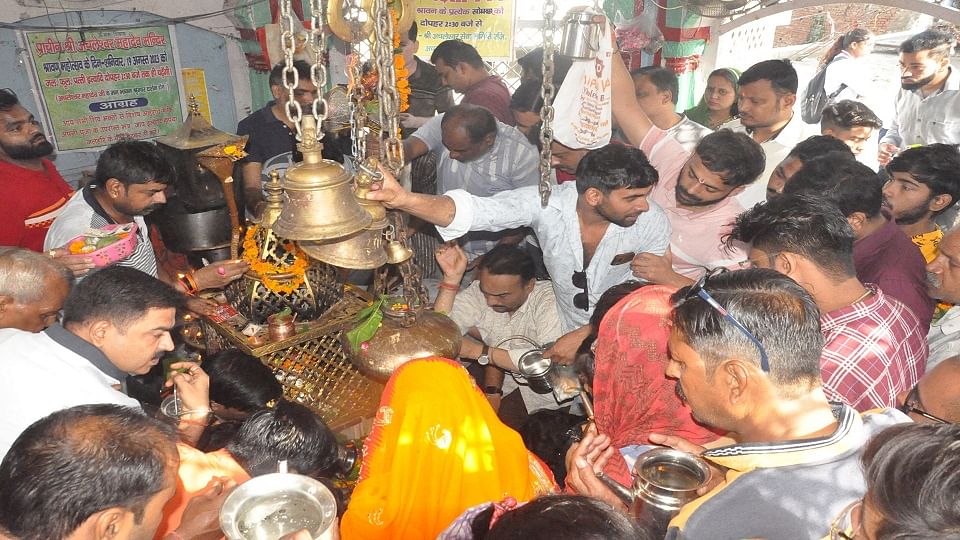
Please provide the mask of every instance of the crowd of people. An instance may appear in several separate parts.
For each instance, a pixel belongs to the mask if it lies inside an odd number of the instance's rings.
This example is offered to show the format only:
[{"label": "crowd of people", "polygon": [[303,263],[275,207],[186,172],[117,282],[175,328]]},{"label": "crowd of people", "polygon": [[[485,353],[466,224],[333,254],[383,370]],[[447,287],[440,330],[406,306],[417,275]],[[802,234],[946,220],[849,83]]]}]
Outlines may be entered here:
[{"label": "crowd of people", "polygon": [[[173,540],[220,537],[218,511],[233,488],[286,462],[290,471],[321,480],[337,497],[338,535],[346,539],[681,539],[960,538],[960,228],[955,227],[960,186],[960,75],[949,65],[956,37],[934,29],[921,32],[900,44],[901,87],[889,126],[860,101],[868,93],[858,60],[872,51],[875,36],[861,28],[842,34],[823,60],[825,104],[819,124],[807,124],[797,110],[798,74],[788,60],[762,60],[742,72],[724,67],[711,72],[698,105],[680,113],[676,74],[659,66],[629,70],[615,53],[610,74],[614,141],[592,150],[551,143],[554,184],[546,205],[538,195],[542,51],[521,59],[522,81],[513,94],[469,43],[446,41],[420,60],[416,24],[400,41],[412,88],[409,110],[401,115],[405,159],[413,166],[412,190],[383,169],[383,183],[365,196],[437,229],[435,310],[448,314],[463,334],[459,359],[427,358],[410,361],[392,373],[362,447],[359,480],[346,492],[331,480],[350,471],[346,448],[313,410],[287,399],[269,368],[235,348],[208,355],[202,363],[173,363],[161,384],[175,388],[180,410],[171,424],[129,376],[164,371],[160,360],[173,349],[178,313],[208,314],[213,305],[194,293],[223,287],[249,270],[246,261],[223,261],[196,268],[175,264],[149,219],[177,175],[154,142],[120,141],[101,153],[92,180],[74,193],[49,159],[54,149],[14,92],[0,89],[0,170],[26,187],[0,203],[0,319],[0,460],[0,539],[158,538]],[[711,469],[708,481],[665,527],[637,519],[608,481],[631,485],[637,457],[659,445],[698,455]],[[262,211],[264,176],[298,161],[282,65],[269,78],[274,100],[242,121],[236,131],[250,136],[238,196],[251,217]],[[114,266],[96,270],[91,259],[70,255],[65,243],[89,227],[137,223],[140,237],[135,253]],[[533,354],[575,374],[581,392],[544,391],[521,366]],[[294,98],[306,107],[318,96],[307,64],[300,62]],[[349,162],[350,150],[328,133],[324,157]],[[561,85],[572,62],[559,56],[554,82]]]}]

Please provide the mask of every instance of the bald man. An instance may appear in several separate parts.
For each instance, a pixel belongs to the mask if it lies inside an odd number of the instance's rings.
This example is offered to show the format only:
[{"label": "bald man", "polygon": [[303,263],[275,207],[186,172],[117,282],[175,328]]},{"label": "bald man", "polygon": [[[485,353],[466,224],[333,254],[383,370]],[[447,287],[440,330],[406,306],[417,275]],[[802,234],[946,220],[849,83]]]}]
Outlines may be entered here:
[{"label": "bald man", "polygon": [[40,332],[57,321],[63,304],[73,284],[73,276],[70,270],[46,255],[22,248],[5,248],[0,253],[0,328],[13,328],[31,332]]},{"label": "bald man", "polygon": [[929,370],[925,374],[909,392],[904,392],[897,396],[900,410],[913,418],[915,422],[930,423],[960,423],[960,357],[954,356],[939,363]]}]

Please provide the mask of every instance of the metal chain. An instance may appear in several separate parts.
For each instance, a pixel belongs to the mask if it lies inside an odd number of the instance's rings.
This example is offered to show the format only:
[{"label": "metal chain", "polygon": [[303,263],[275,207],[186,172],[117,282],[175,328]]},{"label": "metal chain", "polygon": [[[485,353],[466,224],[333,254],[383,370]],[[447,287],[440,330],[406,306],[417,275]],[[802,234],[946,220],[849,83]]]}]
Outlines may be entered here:
[{"label": "metal chain", "polygon": [[349,101],[353,158],[357,164],[363,163],[366,157],[367,151],[365,128],[367,121],[367,114],[364,104],[364,91],[362,83],[362,71],[360,55],[355,49],[348,57],[349,95]]},{"label": "metal chain", "polygon": [[281,36],[285,65],[282,73],[283,85],[286,89],[288,94],[288,101],[285,111],[287,117],[295,127],[297,141],[302,140],[302,130],[301,126],[302,114],[302,108],[295,98],[295,90],[299,83],[299,75],[294,65],[294,56],[296,45],[295,21],[291,5],[292,0],[281,0],[280,5],[280,16],[283,29]]},{"label": "metal chain", "polygon": [[539,137],[541,148],[539,163],[540,169],[540,179],[538,184],[542,207],[546,207],[549,201],[551,190],[551,169],[553,133],[554,109],[552,104],[556,93],[554,85],[554,57],[555,51],[554,36],[556,29],[555,21],[556,7],[554,0],[546,0],[543,9],[543,59],[542,68],[543,84],[541,90],[542,105],[540,113],[541,121],[541,127]]},{"label": "metal chain", "polygon": [[311,28],[309,38],[309,46],[314,56],[314,62],[311,68],[311,80],[317,89],[317,93],[312,105],[312,112],[317,121],[318,129],[317,136],[319,140],[323,135],[323,123],[328,114],[328,106],[325,96],[325,90],[327,82],[326,51],[325,15],[322,0],[310,0],[311,18]]},{"label": "metal chain", "polygon": [[380,123],[382,130],[381,158],[386,167],[395,175],[399,174],[404,164],[402,145],[399,138],[399,95],[396,88],[396,75],[394,65],[394,44],[393,19],[386,0],[374,0],[374,32],[376,44],[376,57],[378,65],[378,87],[380,103]]}]

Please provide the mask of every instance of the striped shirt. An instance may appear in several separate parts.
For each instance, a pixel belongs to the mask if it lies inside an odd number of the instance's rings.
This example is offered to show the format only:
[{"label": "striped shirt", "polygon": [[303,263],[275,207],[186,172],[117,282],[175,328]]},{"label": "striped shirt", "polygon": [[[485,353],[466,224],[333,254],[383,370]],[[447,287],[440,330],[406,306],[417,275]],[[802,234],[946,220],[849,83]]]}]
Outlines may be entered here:
[{"label": "striped shirt", "polygon": [[[456,189],[461,189],[479,197],[488,197],[500,192],[537,184],[540,176],[538,151],[526,139],[524,135],[514,128],[497,121],[497,135],[493,145],[486,154],[471,162],[462,162],[451,158],[449,152],[442,142],[441,122],[444,115],[438,115],[427,122],[412,135],[422,141],[437,157],[437,195]],[[464,247],[471,260],[493,248],[501,235],[485,232],[470,234]]]},{"label": "striped shirt", "polygon": [[918,319],[905,305],[886,295],[875,285],[865,284],[874,292],[869,297],[853,304],[821,315],[821,327],[826,340],[820,363],[824,389],[828,399],[844,402],[861,411],[897,405],[897,395],[912,388],[924,373],[928,352],[926,334],[921,331]]},{"label": "striped shirt", "polygon": [[[45,250],[63,246],[73,239],[81,235],[89,228],[101,228],[116,222],[108,216],[94,196],[91,188],[87,187],[74,194],[50,227],[44,245]],[[143,216],[134,216],[134,221],[138,227],[138,242],[133,254],[127,258],[115,264],[135,268],[154,277],[158,277],[157,263],[153,248]]]},{"label": "striped shirt", "polygon": [[833,433],[822,437],[794,440],[737,444],[706,450],[701,456],[727,470],[724,482],[703,496],[685,505],[671,522],[666,539],[740,540],[746,538],[817,540],[828,535],[832,519],[848,504],[862,497],[866,490],[860,459],[863,448],[873,435],[892,425],[910,420],[894,408],[861,415],[848,406],[833,403],[833,411],[838,426]]}]

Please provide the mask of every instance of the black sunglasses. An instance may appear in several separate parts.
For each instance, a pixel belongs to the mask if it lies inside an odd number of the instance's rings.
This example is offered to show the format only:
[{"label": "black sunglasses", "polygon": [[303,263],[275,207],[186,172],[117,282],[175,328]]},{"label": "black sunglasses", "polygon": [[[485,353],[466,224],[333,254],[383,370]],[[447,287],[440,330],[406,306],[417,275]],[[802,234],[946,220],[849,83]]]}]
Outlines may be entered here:
[{"label": "black sunglasses", "polygon": [[573,272],[571,280],[573,285],[578,288],[582,289],[582,292],[575,294],[573,298],[573,303],[576,308],[589,311],[589,301],[587,285],[587,280],[585,270]]},{"label": "black sunglasses", "polygon": [[760,355],[760,362],[762,370],[766,373],[770,371],[767,352],[758,339],[744,326],[734,317],[713,297],[704,288],[710,278],[720,274],[726,272],[726,268],[719,268],[705,273],[694,285],[690,286],[681,303],[686,301],[694,297],[698,297],[704,301],[738,329],[742,333],[757,347]]},{"label": "black sunglasses", "polygon": [[898,409],[905,414],[915,413],[935,423],[950,424],[952,423],[950,422],[927,412],[921,408],[923,405],[919,395],[919,383],[913,387],[908,394],[903,405],[901,405]]}]

